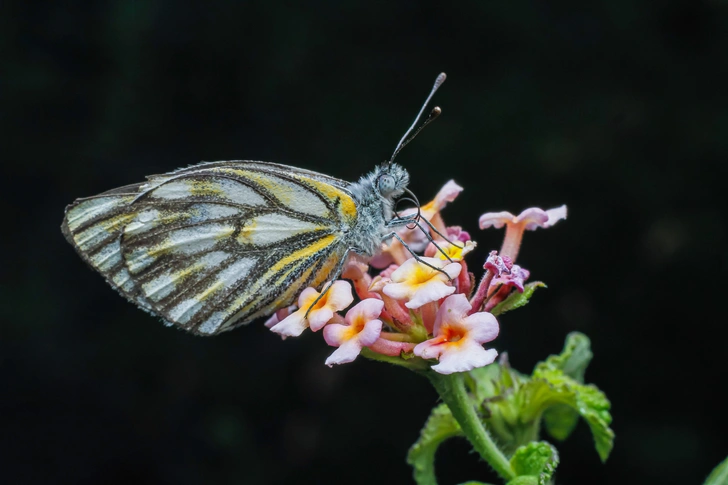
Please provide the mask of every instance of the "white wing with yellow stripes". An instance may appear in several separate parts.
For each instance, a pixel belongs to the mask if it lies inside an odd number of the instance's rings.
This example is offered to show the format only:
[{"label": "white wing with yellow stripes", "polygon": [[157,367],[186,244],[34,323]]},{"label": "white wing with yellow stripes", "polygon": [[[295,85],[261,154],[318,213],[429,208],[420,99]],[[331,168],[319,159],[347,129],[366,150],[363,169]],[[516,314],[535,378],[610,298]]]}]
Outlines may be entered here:
[{"label": "white wing with yellow stripes", "polygon": [[230,329],[290,304],[301,290],[309,286],[318,287],[329,277],[347,251],[346,234],[357,224],[358,212],[349,183],[314,172],[263,162],[235,161],[206,163],[163,175],[150,177],[147,183],[127,186],[94,197],[78,200],[67,208],[62,228],[65,236],[85,260],[131,301],[168,322],[198,334],[211,335]]}]

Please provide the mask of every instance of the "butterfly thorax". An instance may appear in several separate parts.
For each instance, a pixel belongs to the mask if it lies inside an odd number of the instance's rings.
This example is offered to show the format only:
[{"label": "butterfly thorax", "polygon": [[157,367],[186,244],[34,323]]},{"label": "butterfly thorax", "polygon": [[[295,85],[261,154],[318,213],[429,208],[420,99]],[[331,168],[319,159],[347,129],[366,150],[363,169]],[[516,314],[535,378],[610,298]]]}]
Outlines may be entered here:
[{"label": "butterfly thorax", "polygon": [[356,224],[346,236],[351,248],[356,248],[356,252],[365,256],[373,256],[380,251],[383,238],[392,231],[386,224],[394,218],[393,208],[395,199],[403,193],[409,181],[409,174],[404,168],[396,164],[385,163],[353,184],[350,189],[357,203],[358,215]]}]

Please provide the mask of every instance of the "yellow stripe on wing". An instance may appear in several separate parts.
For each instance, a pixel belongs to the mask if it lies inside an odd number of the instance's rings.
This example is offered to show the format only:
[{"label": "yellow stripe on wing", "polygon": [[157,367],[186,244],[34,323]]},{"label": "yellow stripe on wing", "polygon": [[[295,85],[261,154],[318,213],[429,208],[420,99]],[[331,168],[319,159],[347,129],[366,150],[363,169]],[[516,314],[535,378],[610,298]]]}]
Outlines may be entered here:
[{"label": "yellow stripe on wing", "polygon": [[296,251],[281,259],[274,265],[270,269],[264,276],[270,273],[274,274],[286,267],[288,265],[298,260],[305,260],[329,246],[338,239],[333,235],[329,235],[322,238],[303,248]]},{"label": "yellow stripe on wing", "polygon": [[305,178],[298,175],[294,177],[313,187],[318,192],[329,200],[335,206],[337,198],[340,201],[339,212],[343,219],[350,223],[356,220],[357,216],[357,211],[356,204],[349,194],[332,185],[310,178]]},{"label": "yellow stripe on wing", "polygon": [[[279,287],[293,272],[300,269],[301,265],[310,265],[302,271],[302,276],[286,288],[287,298],[292,299],[290,295],[294,295],[301,290],[300,285],[309,278],[316,262],[310,257],[325,249],[338,240],[335,236],[329,235],[303,248],[292,253],[278,261],[251,286],[234,300],[226,309],[226,313],[238,315],[244,318],[252,311],[258,311],[255,307],[259,302],[258,298],[251,299],[251,295],[257,295],[262,287],[267,286]],[[286,267],[298,261],[298,263],[283,271]],[[269,283],[273,278],[277,278],[274,283]],[[283,301],[282,297],[277,299]]]}]

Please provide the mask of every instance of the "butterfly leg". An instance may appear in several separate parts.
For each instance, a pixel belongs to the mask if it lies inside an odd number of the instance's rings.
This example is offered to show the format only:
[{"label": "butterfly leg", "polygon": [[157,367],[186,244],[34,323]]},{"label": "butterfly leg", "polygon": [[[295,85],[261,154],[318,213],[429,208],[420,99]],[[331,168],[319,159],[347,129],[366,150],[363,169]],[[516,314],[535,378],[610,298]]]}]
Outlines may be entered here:
[{"label": "butterfly leg", "polygon": [[393,237],[395,238],[410,252],[414,259],[422,264],[447,276],[449,281],[452,281],[452,279],[444,270],[433,265],[425,261],[412,250],[408,245],[395,231],[383,237],[383,241],[384,241]]},{"label": "butterfly leg", "polygon": [[[428,232],[424,230],[424,228],[418,223],[420,222],[415,222],[417,228],[419,228],[425,236],[435,247],[450,263],[455,262],[451,258],[437,243]],[[451,242],[447,240],[447,238],[446,241]],[[427,219],[422,219],[425,220]]]},{"label": "butterfly leg", "polygon": [[[450,262],[454,262],[450,257],[435,241],[429,233],[420,225],[419,220],[424,220],[429,227],[438,235],[451,244],[462,249],[464,246],[459,246],[450,240],[441,233],[425,218],[411,217],[413,218],[403,218],[390,220],[387,226],[390,227],[396,227],[409,224],[410,223],[414,223],[416,227],[420,229],[425,236],[446,259]],[[408,247],[407,248],[414,256],[414,252]],[[387,236],[388,239],[391,236]]]},{"label": "butterfly leg", "polygon": [[[453,245],[463,250],[464,245],[459,245],[454,242],[441,233],[430,221],[423,217],[420,220],[424,221],[428,227],[444,240]],[[430,241],[434,243],[434,242],[427,232],[419,225],[419,222],[416,222],[417,226],[424,232]]]}]

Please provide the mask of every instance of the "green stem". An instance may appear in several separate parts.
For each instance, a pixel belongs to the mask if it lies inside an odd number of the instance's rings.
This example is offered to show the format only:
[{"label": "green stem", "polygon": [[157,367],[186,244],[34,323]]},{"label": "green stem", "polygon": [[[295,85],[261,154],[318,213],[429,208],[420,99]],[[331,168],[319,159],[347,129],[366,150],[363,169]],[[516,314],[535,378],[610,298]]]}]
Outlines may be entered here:
[{"label": "green stem", "polygon": [[432,372],[425,373],[440,396],[450,409],[453,416],[459,424],[463,432],[474,448],[487,463],[506,481],[513,479],[516,475],[506,457],[497,446],[484,427],[466,390],[462,372],[449,375],[443,375]]}]

